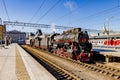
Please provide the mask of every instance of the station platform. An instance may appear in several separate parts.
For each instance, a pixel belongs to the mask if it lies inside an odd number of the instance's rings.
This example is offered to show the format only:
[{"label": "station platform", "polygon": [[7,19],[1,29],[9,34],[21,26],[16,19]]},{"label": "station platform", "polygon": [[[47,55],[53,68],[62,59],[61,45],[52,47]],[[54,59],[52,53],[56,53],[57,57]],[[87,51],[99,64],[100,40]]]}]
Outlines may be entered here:
[{"label": "station platform", "polygon": [[56,78],[54,77],[41,65],[30,55],[19,46],[20,45],[14,44],[10,44],[9,46],[3,47],[0,48],[0,80],[56,80]]},{"label": "station platform", "polygon": [[98,53],[104,56],[105,56],[106,60],[106,62],[108,62],[112,60],[113,61],[114,60],[115,62],[118,58],[119,61],[120,57],[120,49],[113,48],[105,47],[93,47],[93,51],[95,51],[100,52]]},{"label": "station platform", "polygon": [[97,47],[93,47],[93,51],[96,51],[105,56],[108,55],[114,56],[115,57],[120,57],[120,49],[111,48],[107,48]]}]

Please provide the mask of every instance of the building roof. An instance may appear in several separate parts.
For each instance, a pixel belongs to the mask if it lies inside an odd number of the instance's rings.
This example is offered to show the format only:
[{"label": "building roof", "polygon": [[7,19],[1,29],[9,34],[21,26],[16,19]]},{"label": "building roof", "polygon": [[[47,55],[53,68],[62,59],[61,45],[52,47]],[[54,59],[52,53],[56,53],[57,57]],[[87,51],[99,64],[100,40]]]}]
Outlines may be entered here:
[{"label": "building roof", "polygon": [[11,30],[13,31],[8,31],[5,33],[17,34],[27,34],[25,32],[21,32],[16,30]]}]

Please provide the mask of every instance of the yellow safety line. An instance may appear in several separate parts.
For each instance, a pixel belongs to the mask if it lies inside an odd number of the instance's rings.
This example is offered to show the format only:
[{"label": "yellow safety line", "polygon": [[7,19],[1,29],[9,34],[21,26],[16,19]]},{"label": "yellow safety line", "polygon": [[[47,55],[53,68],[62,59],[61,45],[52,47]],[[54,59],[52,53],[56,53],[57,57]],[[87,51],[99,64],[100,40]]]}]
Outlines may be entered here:
[{"label": "yellow safety line", "polygon": [[21,57],[19,52],[17,48],[16,49],[16,75],[18,80],[30,80],[30,78],[28,74],[24,64]]}]

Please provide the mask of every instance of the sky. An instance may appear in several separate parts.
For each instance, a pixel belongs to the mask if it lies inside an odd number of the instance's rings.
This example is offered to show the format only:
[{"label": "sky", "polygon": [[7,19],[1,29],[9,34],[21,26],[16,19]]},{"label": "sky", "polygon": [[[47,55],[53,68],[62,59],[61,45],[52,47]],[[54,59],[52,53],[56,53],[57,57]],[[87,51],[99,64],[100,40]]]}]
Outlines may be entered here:
[{"label": "sky", "polygon": [[[56,25],[72,27],[80,27],[86,29],[93,29],[102,30],[104,23],[109,30],[120,31],[120,9],[119,5],[120,0],[0,0],[0,17],[2,20],[3,21],[9,21],[10,18],[10,21],[15,21],[28,23],[47,24],[52,25]],[[17,30],[27,32],[34,32],[39,28],[34,28],[19,26],[7,26],[7,30]],[[54,26],[51,28],[42,28],[42,32],[46,33],[50,33],[54,31],[57,32],[62,31],[57,29],[55,29]],[[7,17],[7,15],[5,9],[3,2],[5,2],[6,7],[8,15]],[[8,17],[9,16],[9,20]]]}]

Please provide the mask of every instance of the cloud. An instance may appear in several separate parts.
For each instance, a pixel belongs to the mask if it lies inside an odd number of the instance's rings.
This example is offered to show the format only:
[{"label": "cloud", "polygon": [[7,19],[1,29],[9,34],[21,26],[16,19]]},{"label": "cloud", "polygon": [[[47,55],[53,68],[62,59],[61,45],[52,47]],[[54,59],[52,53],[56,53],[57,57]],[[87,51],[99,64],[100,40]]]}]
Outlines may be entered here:
[{"label": "cloud", "polygon": [[68,9],[72,11],[73,10],[77,7],[76,3],[71,1],[68,1],[64,3],[64,6]]}]

